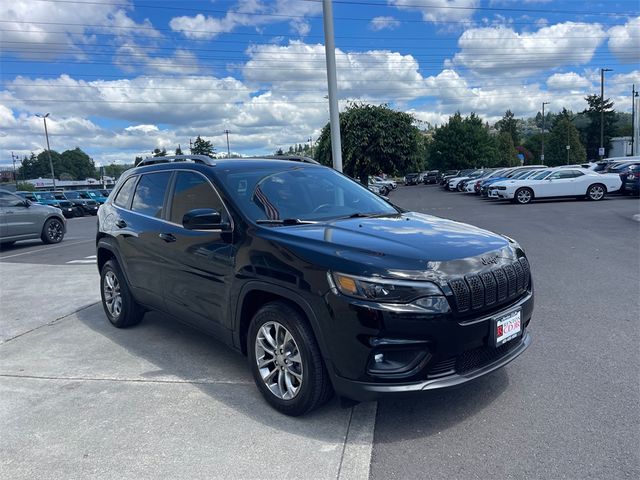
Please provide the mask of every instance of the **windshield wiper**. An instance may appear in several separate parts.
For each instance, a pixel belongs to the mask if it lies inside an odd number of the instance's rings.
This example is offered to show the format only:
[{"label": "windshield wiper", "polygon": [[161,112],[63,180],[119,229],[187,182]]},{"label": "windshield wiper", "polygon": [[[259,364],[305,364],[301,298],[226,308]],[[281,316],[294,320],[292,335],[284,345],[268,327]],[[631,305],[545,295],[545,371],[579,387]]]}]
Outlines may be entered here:
[{"label": "windshield wiper", "polygon": [[352,214],[344,218],[375,218],[377,217],[396,216],[401,214],[399,212],[391,213],[392,212],[384,213],[363,213],[357,212]]},{"label": "windshield wiper", "polygon": [[315,221],[301,220],[297,218],[286,218],[284,219],[260,219],[256,220],[256,223],[261,224],[285,225],[294,225],[313,224],[318,223]]}]

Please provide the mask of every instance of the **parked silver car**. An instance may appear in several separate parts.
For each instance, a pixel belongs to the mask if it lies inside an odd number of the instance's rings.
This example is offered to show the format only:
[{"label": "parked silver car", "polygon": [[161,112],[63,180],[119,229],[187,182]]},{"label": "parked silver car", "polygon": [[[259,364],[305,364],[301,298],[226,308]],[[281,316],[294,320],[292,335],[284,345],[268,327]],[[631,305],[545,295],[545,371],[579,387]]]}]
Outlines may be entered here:
[{"label": "parked silver car", "polygon": [[62,241],[66,232],[66,221],[60,209],[50,206],[33,203],[26,199],[5,190],[0,190],[0,245],[5,246],[20,240],[35,239],[39,238],[45,243],[49,244],[58,243]]}]

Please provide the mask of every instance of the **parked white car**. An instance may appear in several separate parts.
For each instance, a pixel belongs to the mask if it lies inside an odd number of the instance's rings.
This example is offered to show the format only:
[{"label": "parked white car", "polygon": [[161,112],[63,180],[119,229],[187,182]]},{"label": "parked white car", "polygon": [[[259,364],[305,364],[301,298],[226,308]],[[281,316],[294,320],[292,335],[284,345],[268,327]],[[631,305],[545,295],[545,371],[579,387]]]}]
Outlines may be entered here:
[{"label": "parked white car", "polygon": [[526,204],[537,198],[569,197],[586,198],[595,201],[601,200],[609,192],[614,192],[620,189],[622,182],[618,174],[598,174],[585,168],[575,168],[557,167],[550,169],[545,169],[537,174],[524,179],[503,181],[497,182],[490,187],[489,198],[509,199],[515,203]]},{"label": "parked white car", "polygon": [[378,184],[380,185],[384,185],[387,187],[388,191],[390,191],[397,188],[397,184],[395,181],[391,180],[383,179],[382,177],[376,176],[372,176],[374,177],[370,177],[370,183]]}]

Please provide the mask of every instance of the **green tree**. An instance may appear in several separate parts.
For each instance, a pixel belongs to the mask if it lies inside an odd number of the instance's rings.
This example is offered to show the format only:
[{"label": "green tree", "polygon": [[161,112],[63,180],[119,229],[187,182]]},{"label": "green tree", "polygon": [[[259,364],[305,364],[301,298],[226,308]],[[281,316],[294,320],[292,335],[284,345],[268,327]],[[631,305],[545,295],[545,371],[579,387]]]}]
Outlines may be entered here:
[{"label": "green tree", "polygon": [[183,155],[183,153],[179,144],[175,151],[175,155]]},{"label": "green tree", "polygon": [[151,153],[152,153],[153,157],[163,157],[167,155],[166,149],[164,147],[161,151],[159,148],[155,148]]},{"label": "green tree", "polygon": [[498,134],[496,138],[496,157],[497,163],[494,165],[503,166],[518,166],[520,163],[511,135],[506,130]]},{"label": "green tree", "polygon": [[[529,163],[536,164],[540,163],[541,150],[542,140],[542,133],[535,133],[527,138],[523,143],[523,147],[530,152],[532,157],[530,162],[526,162]],[[545,143],[549,142],[548,141],[548,132],[545,136]],[[551,126],[551,124],[548,125]]]},{"label": "green tree", "polygon": [[96,169],[94,161],[83,151],[77,146],[74,150],[67,150],[62,153],[60,157],[60,165],[58,166],[54,164],[56,175],[66,173],[74,179],[84,179],[94,177]]},{"label": "green tree", "polygon": [[[344,112],[340,113],[340,122],[343,164],[344,172],[353,177],[360,178],[363,183],[367,183],[369,175],[384,172],[394,175],[407,170],[412,163],[416,161],[420,147],[419,143],[420,135],[413,116],[406,113],[393,110],[386,105],[378,106],[354,103],[349,105]],[[332,157],[330,131],[330,123],[323,128],[317,143],[316,159],[326,165],[332,165]]]},{"label": "green tree", "polygon": [[464,117],[458,112],[450,117],[447,123],[435,129],[429,148],[430,167],[442,170],[472,168],[484,166],[497,166],[498,162],[495,139],[490,135],[487,127],[478,116],[473,113],[468,117]]},{"label": "green tree", "polygon": [[[573,124],[569,115],[561,114],[557,116],[553,126],[548,136],[548,141],[545,148],[545,165],[554,166],[566,164],[576,164],[583,163],[586,158],[586,153],[585,148],[581,141],[579,132]],[[570,147],[568,150],[567,145]]]},{"label": "green tree", "polygon": [[510,135],[515,146],[520,144],[520,128],[519,121],[515,117],[511,110],[507,110],[504,115],[502,119],[496,123],[495,128],[501,133],[506,133]]},{"label": "green tree", "polygon": [[21,182],[17,184],[17,190],[20,191],[36,191],[36,189],[34,185],[28,182]]},{"label": "green tree", "polygon": [[145,159],[142,158],[144,157],[139,156],[136,156],[134,162],[134,166],[136,166]]},{"label": "green tree", "polygon": [[580,134],[582,141],[586,148],[587,158],[592,159],[598,158],[598,152],[600,145],[601,113],[603,111],[604,125],[604,141],[605,153],[609,151],[610,140],[615,134],[615,129],[616,115],[613,109],[614,102],[607,98],[602,101],[599,95],[594,94],[585,97],[588,107],[582,112],[588,120],[585,127],[581,129]]},{"label": "green tree", "polygon": [[191,150],[191,154],[196,155],[205,155],[213,158],[214,154],[215,154],[215,150],[211,142],[205,140],[198,136],[195,141]]},{"label": "green tree", "polygon": [[282,148],[278,148],[275,153],[275,155],[284,155],[284,152]]}]

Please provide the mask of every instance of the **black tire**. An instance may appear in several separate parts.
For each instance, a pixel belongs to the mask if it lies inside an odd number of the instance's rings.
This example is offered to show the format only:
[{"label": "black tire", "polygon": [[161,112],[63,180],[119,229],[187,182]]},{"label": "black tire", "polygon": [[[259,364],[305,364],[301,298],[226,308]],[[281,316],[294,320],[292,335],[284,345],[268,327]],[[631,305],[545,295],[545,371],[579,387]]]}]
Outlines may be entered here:
[{"label": "black tire", "polygon": [[[303,415],[320,406],[330,399],[333,394],[332,386],[321,354],[313,332],[306,319],[296,309],[281,301],[274,301],[263,306],[254,316],[249,327],[247,338],[247,348],[249,364],[256,384],[265,399],[273,408],[286,415],[295,416]],[[293,340],[292,345],[298,353],[301,380],[298,386],[298,390],[292,398],[282,398],[272,391],[263,378],[258,365],[257,349],[266,350],[261,345],[270,345],[257,340],[263,326],[269,327],[277,324],[290,334]],[[279,361],[274,353],[267,353],[274,359],[265,365],[266,374],[275,378],[269,371],[274,369],[280,379],[278,368],[285,370],[284,366],[278,367],[277,361],[286,363],[287,353],[280,349]],[[291,363],[286,370],[293,368]],[[277,381],[271,388],[276,388]],[[267,358],[262,355],[261,359]]]},{"label": "black tire", "polygon": [[85,216],[84,209],[81,207],[76,207],[74,216],[79,217],[83,217]]},{"label": "black tire", "polygon": [[[126,328],[138,324],[142,319],[144,311],[136,302],[131,293],[128,284],[118,264],[115,260],[108,260],[101,269],[100,278],[100,289],[103,308],[107,317],[112,325],[118,328]],[[117,281],[117,285],[120,298],[120,307],[119,312],[114,308],[113,303],[109,303],[109,298],[113,299],[112,294],[110,297],[107,278],[113,279],[114,277]],[[114,304],[117,301],[113,300]]]},{"label": "black tire", "polygon": [[523,187],[516,190],[514,194],[513,202],[522,205],[529,204],[534,197],[533,191],[527,187]]},{"label": "black tire", "polygon": [[0,242],[0,249],[10,247],[14,245],[15,241],[2,241],[4,242]]},{"label": "black tire", "polygon": [[58,218],[52,217],[47,220],[44,224],[41,234],[41,240],[46,244],[54,244],[59,243],[63,240],[64,236],[64,224],[62,220]]},{"label": "black tire", "polygon": [[589,186],[586,194],[587,198],[591,201],[598,201],[603,199],[607,193],[606,188],[603,184],[596,183]]}]

